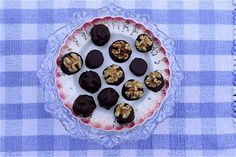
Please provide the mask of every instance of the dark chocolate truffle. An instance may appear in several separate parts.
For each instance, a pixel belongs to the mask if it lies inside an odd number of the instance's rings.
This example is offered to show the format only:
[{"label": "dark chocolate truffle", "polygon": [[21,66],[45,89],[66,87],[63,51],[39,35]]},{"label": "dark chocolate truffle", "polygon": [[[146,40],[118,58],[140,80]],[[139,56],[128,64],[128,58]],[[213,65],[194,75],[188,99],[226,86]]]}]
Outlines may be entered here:
[{"label": "dark chocolate truffle", "polygon": [[98,91],[101,87],[101,80],[99,76],[96,72],[90,70],[90,71],[83,72],[80,76],[79,79],[79,83],[81,87],[82,88],[87,91],[91,93],[94,93]]},{"label": "dark chocolate truffle", "polygon": [[164,86],[165,82],[164,84],[164,79],[162,75],[160,75],[162,74],[156,71],[153,72],[151,72],[146,76],[144,81],[147,88],[155,92],[157,92],[161,90]]},{"label": "dark chocolate truffle", "polygon": [[98,95],[97,98],[100,106],[106,108],[108,110],[115,105],[116,105],[117,102],[119,98],[119,94],[112,88],[107,88],[103,89]]},{"label": "dark chocolate truffle", "polygon": [[95,25],[91,30],[90,33],[92,42],[96,45],[98,46],[102,46],[106,44],[109,40],[110,39],[110,35],[111,35],[109,30],[106,26],[102,24],[97,24],[99,25]]},{"label": "dark chocolate truffle", "polygon": [[137,38],[135,42],[135,46],[138,51],[141,52],[147,52],[151,50],[153,46],[153,42],[149,36],[145,34],[140,34]]},{"label": "dark chocolate truffle", "polygon": [[72,53],[65,54],[62,58],[61,63],[61,70],[66,74],[71,75],[77,73],[81,68],[83,64],[83,61],[80,55],[74,52],[70,52]]},{"label": "dark chocolate truffle", "polygon": [[91,116],[96,107],[95,101],[94,100],[92,96],[86,95],[80,95],[80,97],[79,95],[75,101],[74,101],[72,109],[74,114],[79,115],[77,116],[87,117]]},{"label": "dark chocolate truffle", "polygon": [[113,61],[120,63],[127,61],[130,58],[132,51],[130,44],[123,40],[118,40],[114,42],[113,42],[111,46],[109,48],[109,54]]},{"label": "dark chocolate truffle", "polygon": [[133,121],[135,117],[134,110],[129,104],[125,103],[121,103],[117,105],[114,110],[114,113],[117,123],[122,124],[124,124],[129,123]]},{"label": "dark chocolate truffle", "polygon": [[144,95],[143,84],[136,80],[130,79],[132,80],[129,80],[123,85],[122,90],[122,94],[125,99],[130,100],[136,100],[140,98]]},{"label": "dark chocolate truffle", "polygon": [[140,58],[135,58],[131,63],[129,67],[132,73],[137,76],[141,76],[144,75],[147,69],[147,65],[146,61]]},{"label": "dark chocolate truffle", "polygon": [[97,68],[102,65],[103,61],[104,61],[103,54],[98,50],[91,50],[86,57],[85,63],[88,68],[93,69]]},{"label": "dark chocolate truffle", "polygon": [[112,85],[118,85],[122,83],[125,77],[125,74],[122,68],[119,66],[115,64],[114,64],[110,66],[108,66],[105,70],[104,68],[103,75],[105,80],[107,84]]}]

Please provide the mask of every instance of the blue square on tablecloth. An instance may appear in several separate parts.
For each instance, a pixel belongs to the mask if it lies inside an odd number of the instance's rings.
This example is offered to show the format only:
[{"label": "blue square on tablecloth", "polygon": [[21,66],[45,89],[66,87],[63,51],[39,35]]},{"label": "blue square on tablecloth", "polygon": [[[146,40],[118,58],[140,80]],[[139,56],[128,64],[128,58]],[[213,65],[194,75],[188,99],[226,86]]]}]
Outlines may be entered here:
[{"label": "blue square on tablecloth", "polygon": [[58,150],[70,150],[69,145],[69,141],[70,137],[66,137],[68,136],[64,137],[66,136],[62,137],[53,139],[55,140],[54,144],[54,148]]},{"label": "blue square on tablecloth", "polygon": [[[0,47],[1,53],[5,54],[6,55],[16,55],[22,53],[23,46],[22,41],[18,40],[6,40],[4,41],[0,41]],[[5,34],[7,34],[6,32]]]},{"label": "blue square on tablecloth", "polygon": [[150,137],[147,139],[141,141],[143,142],[138,142],[137,147],[137,149],[150,149],[154,146],[152,146],[153,142],[152,144],[152,138]]},{"label": "blue square on tablecloth", "polygon": [[210,117],[208,118],[212,117],[216,117],[215,106],[214,105],[216,104],[210,103],[202,103],[200,106],[200,113],[198,114],[200,114],[202,118],[207,118]]},{"label": "blue square on tablecloth", "polygon": [[182,149],[183,151],[186,147],[186,141],[185,141],[186,139],[184,135],[176,135],[170,134],[169,137],[169,148],[172,150],[177,150]]},{"label": "blue square on tablecloth", "polygon": [[10,112],[5,112],[5,117],[8,119],[12,120],[16,119],[20,119],[22,118],[23,110],[21,105],[17,104],[6,104],[8,105],[3,105],[5,106],[5,110],[7,110]]},{"label": "blue square on tablecloth", "polygon": [[[85,140],[83,140],[71,138],[69,140],[69,149],[72,150],[79,150],[77,149],[82,150],[87,150],[88,145],[87,147],[87,141]],[[78,147],[79,146],[81,147]]]},{"label": "blue square on tablecloth", "polygon": [[21,20],[25,22],[26,23],[34,23],[32,22],[37,21],[37,15],[38,17],[37,11],[34,11],[26,9],[24,10],[22,10],[21,15]]},{"label": "blue square on tablecloth", "polygon": [[36,104],[32,104],[32,105],[29,109],[29,110],[33,110],[35,107],[32,106],[36,106],[37,110],[35,111],[31,111],[34,113],[35,113],[36,116],[40,119],[44,119],[51,118],[50,114],[46,112],[42,112],[46,109],[44,109],[44,104],[42,103],[38,103]]},{"label": "blue square on tablecloth", "polygon": [[200,140],[202,141],[202,149],[205,150],[214,149],[218,149],[218,144],[216,136],[212,135],[202,135]]},{"label": "blue square on tablecloth", "polygon": [[33,136],[28,136],[30,137],[22,137],[22,150],[24,151],[37,150],[41,148],[38,148],[38,143],[37,139],[41,137],[36,138],[38,137],[36,136],[37,137]]},{"label": "blue square on tablecloth", "polygon": [[[18,72],[7,72],[6,71],[5,76],[4,82],[5,86],[11,87],[20,86],[18,85],[23,85],[22,82],[23,82],[22,73]],[[8,68],[14,68],[15,65],[13,64],[8,66],[13,66]]]},{"label": "blue square on tablecloth", "polygon": [[167,20],[168,18],[168,23],[173,23],[171,24],[180,23],[178,22],[182,23],[183,21],[183,16],[184,14],[182,10],[180,10],[179,9],[178,14],[176,10],[168,10],[167,14],[168,16]]},{"label": "blue square on tablecloth", "polygon": [[54,136],[50,135],[44,135],[46,136],[41,135],[43,136],[34,137],[37,138],[37,147],[38,147],[37,149],[41,151],[45,151],[50,150],[48,151],[52,150],[50,151],[54,150]]},{"label": "blue square on tablecloth", "polygon": [[21,23],[21,12],[23,12],[19,9],[5,9],[3,10],[3,14],[2,18],[3,16],[3,21],[1,21],[8,24],[13,23]]},{"label": "blue square on tablecloth", "polygon": [[214,10],[200,10],[199,13],[199,21],[200,23],[209,24],[214,24],[215,22],[215,14]]},{"label": "blue square on tablecloth", "polygon": [[36,16],[38,17],[37,21],[40,23],[48,23],[50,20],[50,23],[54,23],[54,11],[50,9],[39,9],[37,12],[38,15]]},{"label": "blue square on tablecloth", "polygon": [[215,76],[215,72],[209,71],[204,72],[206,71],[200,73],[200,84],[203,85],[210,86],[214,86],[215,84],[215,78],[216,80]]},{"label": "blue square on tablecloth", "polygon": [[6,136],[2,142],[4,143],[4,151],[7,152],[18,152],[22,150],[22,137],[20,136]]}]

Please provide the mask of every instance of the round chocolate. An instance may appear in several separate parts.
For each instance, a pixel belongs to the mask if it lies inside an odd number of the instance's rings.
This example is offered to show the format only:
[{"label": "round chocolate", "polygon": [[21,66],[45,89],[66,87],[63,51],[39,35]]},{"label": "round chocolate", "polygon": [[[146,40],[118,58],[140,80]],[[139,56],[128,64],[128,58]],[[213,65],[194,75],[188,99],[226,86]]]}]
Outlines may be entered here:
[{"label": "round chocolate", "polygon": [[122,90],[122,94],[125,99],[130,100],[136,100],[140,98],[144,95],[143,84],[136,80],[130,79],[132,80],[129,80],[123,85]]},{"label": "round chocolate", "polygon": [[70,52],[72,53],[65,54],[62,58],[61,61],[61,69],[63,72],[64,73],[70,75],[77,73],[81,68],[83,64],[83,62],[82,57],[78,54],[74,52]]},{"label": "round chocolate", "polygon": [[157,92],[161,90],[164,86],[165,82],[163,76],[157,71],[153,71],[155,72],[151,72],[145,77],[144,81],[147,88],[155,92]]},{"label": "round chocolate", "polygon": [[144,34],[140,34],[135,41],[135,45],[136,49],[140,52],[147,52],[151,50],[153,46],[153,42],[152,40],[148,35]]},{"label": "round chocolate", "polygon": [[147,65],[148,66],[146,62],[146,61],[141,58],[135,58],[131,63],[129,67],[132,73],[137,76],[141,76],[144,75],[147,69]]},{"label": "round chocolate", "polygon": [[95,25],[91,30],[90,33],[92,42],[96,45],[98,46],[102,46],[106,44],[109,40],[110,39],[110,35],[111,35],[109,30],[106,26],[102,24],[97,24],[99,25]]},{"label": "round chocolate", "polygon": [[121,103],[117,105],[114,110],[114,113],[117,123],[122,124],[124,124],[129,123],[133,121],[135,117],[134,110],[129,104],[125,103]]},{"label": "round chocolate", "polygon": [[109,54],[113,61],[120,63],[127,61],[130,57],[132,53],[132,50],[130,44],[123,40],[118,40],[114,42],[113,42],[109,48]]},{"label": "round chocolate", "polygon": [[93,69],[97,68],[102,65],[103,61],[104,61],[103,54],[98,50],[91,50],[86,57],[85,63],[88,68]]},{"label": "round chocolate", "polygon": [[119,66],[115,64],[114,64],[110,66],[108,66],[108,67],[104,69],[103,74],[105,80],[107,84],[111,85],[115,85],[117,86],[121,84],[124,80],[125,76],[125,74],[122,68]]},{"label": "round chocolate", "polygon": [[96,72],[90,70],[90,71],[83,72],[80,76],[79,79],[79,83],[81,87],[82,88],[87,91],[91,93],[94,93],[98,91],[101,87],[101,80],[99,76]]},{"label": "round chocolate", "polygon": [[79,95],[75,101],[74,101],[72,109],[73,113],[79,116],[86,117],[87,117],[91,116],[96,107],[95,101],[94,100],[92,96],[86,95],[80,95],[80,97]]},{"label": "round chocolate", "polygon": [[107,88],[103,89],[98,95],[97,98],[100,106],[107,109],[108,110],[115,105],[116,105],[117,102],[119,98],[119,94],[112,88]]}]

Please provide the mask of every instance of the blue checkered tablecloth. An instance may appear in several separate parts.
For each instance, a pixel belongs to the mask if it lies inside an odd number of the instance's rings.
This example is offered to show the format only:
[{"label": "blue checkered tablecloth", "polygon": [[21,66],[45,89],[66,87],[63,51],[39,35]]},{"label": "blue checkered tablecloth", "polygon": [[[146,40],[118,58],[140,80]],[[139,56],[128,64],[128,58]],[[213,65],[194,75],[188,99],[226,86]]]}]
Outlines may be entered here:
[{"label": "blue checkered tablecloth", "polygon": [[177,59],[184,74],[184,79],[177,93],[175,111],[174,115],[158,125],[151,136],[146,140],[124,143],[111,149],[107,149],[101,145],[90,141],[71,138],[59,121],[55,119],[44,110],[44,93],[39,83],[36,73],[45,56],[47,40],[49,35],[67,23],[73,12],[88,9],[96,11],[96,9],[109,4],[109,0],[87,1],[38,1],[0,0],[0,156],[36,156],[43,157],[60,156],[64,157],[68,156],[89,157],[95,156],[122,157],[138,156],[143,157],[155,156],[166,157],[210,156],[214,157],[229,156],[236,156],[236,129],[233,123],[231,101],[233,78],[233,62],[231,54],[232,48],[234,21],[232,0],[204,1],[197,0],[187,1],[181,0],[169,1],[130,1],[126,0],[114,1],[117,5],[129,10],[133,10],[140,14],[148,14],[159,28],[175,40]]}]

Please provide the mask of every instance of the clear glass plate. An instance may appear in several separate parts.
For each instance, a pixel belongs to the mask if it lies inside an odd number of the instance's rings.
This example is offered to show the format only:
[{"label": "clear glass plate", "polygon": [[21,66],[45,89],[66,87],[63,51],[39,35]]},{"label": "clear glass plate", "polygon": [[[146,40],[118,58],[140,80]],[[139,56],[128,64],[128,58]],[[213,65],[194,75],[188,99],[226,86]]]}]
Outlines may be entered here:
[{"label": "clear glass plate", "polygon": [[[135,140],[144,139],[148,137],[159,122],[172,115],[175,102],[175,92],[180,83],[183,76],[175,59],[174,48],[174,43],[169,37],[159,30],[157,26],[152,22],[148,16],[144,15],[139,15],[133,12],[129,12],[119,7],[114,4],[110,4],[110,5],[99,9],[96,12],[87,10],[81,12],[75,13],[68,24],[58,30],[48,38],[47,54],[45,58],[42,63],[37,75],[39,78],[41,85],[45,91],[45,110],[50,113],[56,118],[61,121],[62,124],[72,137],[84,139],[90,139],[95,141],[107,147],[112,147],[122,142],[130,140]],[[74,29],[74,28],[79,26],[85,22],[95,18],[96,17],[103,17],[106,16],[120,16],[133,19],[139,22],[144,24],[147,28],[152,30],[155,34],[161,41],[164,47],[166,48],[168,57],[170,61],[171,71],[171,82],[169,90],[165,99],[159,111],[156,112],[152,118],[141,125],[131,129],[117,132],[118,131],[106,131],[99,129],[94,128],[84,124],[79,121],[74,117],[71,114],[64,106],[58,94],[57,87],[56,87],[54,71],[56,66],[55,62],[55,58],[58,56],[59,50],[65,39]]]}]

